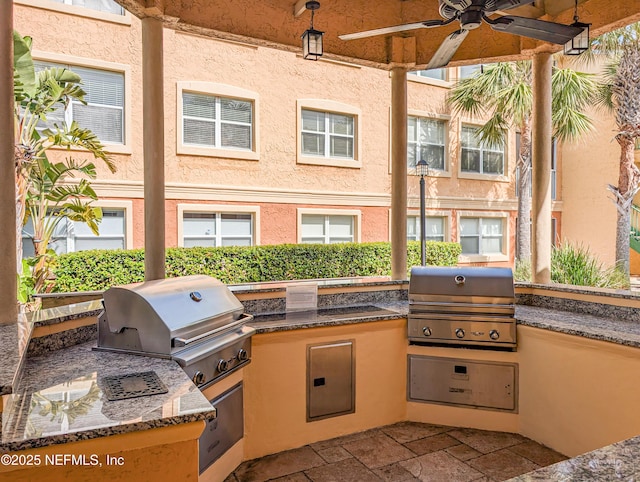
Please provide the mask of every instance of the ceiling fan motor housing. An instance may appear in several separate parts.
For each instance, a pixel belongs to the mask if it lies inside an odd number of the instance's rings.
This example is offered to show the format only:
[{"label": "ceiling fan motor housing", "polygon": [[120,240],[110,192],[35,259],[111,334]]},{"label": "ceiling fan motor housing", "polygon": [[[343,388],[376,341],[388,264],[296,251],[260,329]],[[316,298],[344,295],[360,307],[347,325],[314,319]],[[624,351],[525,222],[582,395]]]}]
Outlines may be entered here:
[{"label": "ceiling fan motor housing", "polygon": [[482,20],[482,10],[471,7],[464,11],[460,13],[460,19],[461,27],[465,30],[472,30],[477,28],[481,26]]}]

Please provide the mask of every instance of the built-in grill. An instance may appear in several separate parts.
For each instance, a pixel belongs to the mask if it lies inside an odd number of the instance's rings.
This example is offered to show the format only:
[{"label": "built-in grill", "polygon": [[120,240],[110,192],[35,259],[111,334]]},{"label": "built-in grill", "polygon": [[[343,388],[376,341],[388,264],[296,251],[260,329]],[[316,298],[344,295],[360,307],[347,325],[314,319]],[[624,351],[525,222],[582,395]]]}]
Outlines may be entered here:
[{"label": "built-in grill", "polygon": [[408,337],[411,342],[464,346],[468,345],[516,349],[515,297],[512,271],[508,268],[470,267],[414,267],[411,271],[409,295]]},{"label": "built-in grill", "polygon": [[100,315],[98,323],[98,345],[97,349],[172,359],[178,362],[183,369],[199,388],[203,389],[222,377],[250,362],[251,348],[251,337],[256,331],[244,325],[254,317],[243,313],[243,306],[227,287],[219,281],[207,276],[195,275],[112,287],[104,293],[104,312]]}]

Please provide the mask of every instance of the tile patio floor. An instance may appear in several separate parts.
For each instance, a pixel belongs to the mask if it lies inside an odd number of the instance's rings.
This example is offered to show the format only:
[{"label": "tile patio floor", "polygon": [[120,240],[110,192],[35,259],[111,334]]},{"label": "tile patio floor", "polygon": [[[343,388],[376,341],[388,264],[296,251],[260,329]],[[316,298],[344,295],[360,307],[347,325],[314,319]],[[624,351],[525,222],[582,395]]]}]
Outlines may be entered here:
[{"label": "tile patio floor", "polygon": [[395,424],[312,444],[299,448],[244,462],[224,482],[258,482],[267,481],[290,482],[379,482],[432,481],[439,482],[502,481],[566,459],[563,455],[517,434],[408,422]]}]

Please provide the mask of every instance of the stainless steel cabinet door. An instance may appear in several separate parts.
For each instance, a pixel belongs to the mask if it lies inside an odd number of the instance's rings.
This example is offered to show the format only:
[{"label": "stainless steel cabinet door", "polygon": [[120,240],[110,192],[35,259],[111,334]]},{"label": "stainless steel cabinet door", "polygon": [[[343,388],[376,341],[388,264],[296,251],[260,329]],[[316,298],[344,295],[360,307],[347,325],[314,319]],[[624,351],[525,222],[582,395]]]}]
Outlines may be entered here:
[{"label": "stainless steel cabinet door", "polygon": [[353,341],[341,341],[336,343],[317,345],[311,345],[307,347],[307,420],[310,421],[355,412],[355,354]]}]

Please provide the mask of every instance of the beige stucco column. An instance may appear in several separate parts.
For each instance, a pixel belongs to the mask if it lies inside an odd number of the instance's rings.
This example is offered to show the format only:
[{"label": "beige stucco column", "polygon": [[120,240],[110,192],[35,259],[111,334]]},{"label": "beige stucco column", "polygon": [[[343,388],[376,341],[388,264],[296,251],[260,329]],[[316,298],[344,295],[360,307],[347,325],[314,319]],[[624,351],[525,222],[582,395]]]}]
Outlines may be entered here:
[{"label": "beige stucco column", "polygon": [[552,58],[550,53],[546,52],[533,54],[533,96],[534,100],[532,140],[532,220],[533,224],[532,241],[532,281],[536,283],[550,283],[551,245],[551,171],[552,139]]},{"label": "beige stucco column", "polygon": [[151,17],[142,19],[143,69],[143,128],[144,172],[145,248],[145,280],[163,279],[165,275],[165,203],[164,158],[164,113],[163,102],[164,98],[163,79],[163,30],[162,21]]},{"label": "beige stucco column", "polygon": [[13,1],[0,1],[0,224],[1,228],[0,233],[0,307],[0,324],[8,324],[17,322],[17,286],[16,223],[16,198],[15,175],[14,144],[13,83]]},{"label": "beige stucco column", "polygon": [[392,90],[391,97],[391,128],[392,158],[391,203],[391,261],[392,279],[407,279],[407,244],[406,225],[407,203],[407,69],[403,67],[392,68],[391,77]]}]

